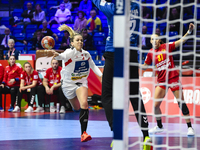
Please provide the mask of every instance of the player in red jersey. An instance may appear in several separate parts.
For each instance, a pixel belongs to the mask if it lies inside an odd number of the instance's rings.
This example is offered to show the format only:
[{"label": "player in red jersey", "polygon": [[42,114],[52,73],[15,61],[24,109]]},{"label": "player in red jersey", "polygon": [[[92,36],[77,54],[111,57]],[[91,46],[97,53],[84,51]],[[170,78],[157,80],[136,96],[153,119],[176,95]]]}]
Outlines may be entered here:
[{"label": "player in red jersey", "polygon": [[[53,95],[53,94],[57,95],[57,100],[59,100],[60,104],[60,113],[65,113],[65,106],[67,101],[69,103],[63,93],[61,87],[61,75],[60,73],[62,69],[63,68],[59,66],[59,64],[58,60],[54,59],[52,59],[51,64],[51,68],[48,68],[45,73],[43,81],[43,85],[37,87],[38,101],[39,105],[37,109],[33,112],[44,112],[44,107],[43,109],[42,105],[44,102],[46,93],[48,95]],[[53,112],[57,109],[54,109],[50,111],[54,111]]]},{"label": "player in red jersey", "polygon": [[[190,23],[188,32],[180,39],[172,43],[165,44],[161,44],[161,40],[157,37],[159,36],[155,34],[151,36],[151,42],[153,46],[153,47],[148,53],[145,62],[142,66],[143,69],[146,69],[151,63],[155,64],[158,78],[157,79],[158,82],[155,90],[154,99],[156,100],[154,104],[155,110],[155,114],[157,115],[161,114],[160,106],[162,101],[157,101],[158,99],[162,99],[165,97],[166,91],[166,87],[171,89],[174,95],[178,101],[179,106],[184,116],[189,116],[189,111],[187,106],[184,101],[184,97],[182,92],[183,91],[179,92],[179,90],[182,90],[180,81],[179,80],[179,73],[175,70],[171,69],[175,68],[174,61],[171,52],[176,48],[180,46],[180,44],[184,43],[187,41],[186,36],[190,34],[194,28],[194,24]],[[155,133],[162,132],[164,129],[162,124],[161,117],[156,117],[157,122],[157,126],[152,129],[149,130],[149,133]],[[195,135],[194,130],[192,127],[190,119],[186,119],[186,120],[188,126],[188,130],[187,135]],[[168,85],[165,84],[166,80],[168,80]],[[182,93],[181,96],[179,93]]]},{"label": "player in red jersey", "polygon": [[34,70],[29,62],[25,62],[24,65],[24,70],[21,74],[21,79],[19,91],[18,90],[16,101],[17,102],[15,107],[13,111],[11,112],[20,112],[21,104],[22,95],[25,94],[29,94],[30,92],[30,96],[28,96],[28,105],[29,107],[24,111],[27,112],[33,112],[33,105],[35,97],[36,91],[36,89],[37,85],[41,85],[42,83],[42,82],[38,75],[38,72]]},{"label": "player in red jersey", "polygon": [[5,68],[3,81],[1,85],[0,86],[0,111],[3,111],[2,104],[2,94],[6,94],[10,93],[11,95],[11,106],[9,110],[7,111],[13,111],[15,102],[16,100],[16,96],[19,89],[20,81],[20,75],[22,71],[22,68],[15,63],[16,59],[15,60],[15,56],[11,55],[9,58],[9,65]]},{"label": "player in red jersey", "polygon": [[0,85],[2,83],[4,74],[4,68],[0,62]]}]

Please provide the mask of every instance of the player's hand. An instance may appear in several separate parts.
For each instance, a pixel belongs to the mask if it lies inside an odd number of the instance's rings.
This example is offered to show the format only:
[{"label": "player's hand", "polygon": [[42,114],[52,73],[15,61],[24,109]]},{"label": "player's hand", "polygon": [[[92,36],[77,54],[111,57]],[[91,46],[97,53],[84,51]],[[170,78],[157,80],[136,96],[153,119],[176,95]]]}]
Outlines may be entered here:
[{"label": "player's hand", "polygon": [[50,94],[53,95],[54,87],[53,85],[50,89]]},{"label": "player's hand", "polygon": [[15,82],[15,79],[10,79],[9,83],[12,84]]},{"label": "player's hand", "polygon": [[21,92],[22,91],[26,90],[26,87],[20,87],[19,91]]},{"label": "player's hand", "polygon": [[45,88],[47,94],[50,95],[50,89],[49,88]]},{"label": "player's hand", "polygon": [[191,32],[195,27],[193,23],[190,23],[189,26],[189,31]]},{"label": "player's hand", "polygon": [[59,52],[58,54],[55,50],[50,50],[53,54],[53,58],[59,56]]},{"label": "player's hand", "polygon": [[2,84],[0,85],[3,89],[4,88],[4,84]]}]

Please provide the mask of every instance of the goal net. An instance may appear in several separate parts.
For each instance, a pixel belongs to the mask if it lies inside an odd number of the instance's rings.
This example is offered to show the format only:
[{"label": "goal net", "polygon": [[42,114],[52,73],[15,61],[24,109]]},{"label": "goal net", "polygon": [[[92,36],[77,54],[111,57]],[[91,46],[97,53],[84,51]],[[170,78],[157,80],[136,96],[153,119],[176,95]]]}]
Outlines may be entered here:
[{"label": "goal net", "polygon": [[[113,86],[114,131],[114,138],[113,149],[116,150],[121,149],[126,150],[130,149],[136,150],[142,149],[143,141],[143,135],[134,115],[135,114],[129,101],[130,98],[138,97],[143,100],[148,117],[149,125],[149,130],[157,125],[156,121],[156,117],[161,117],[164,130],[162,133],[149,135],[152,140],[153,150],[196,150],[200,149],[200,75],[200,0],[140,0],[115,0],[114,33],[115,61],[115,66]],[[164,68],[155,67],[155,60],[153,59],[151,64],[145,72],[139,67],[139,79],[129,79],[129,65],[139,65],[144,64],[147,55],[152,46],[150,42],[151,40],[151,35],[156,33],[160,35],[157,38],[162,40],[165,43],[172,43],[182,38],[188,30],[190,22],[194,24],[195,28],[191,34],[184,38],[188,40],[171,52],[169,52],[169,45],[166,46],[166,57],[172,56],[174,61],[175,67],[170,69],[165,61],[166,65]],[[166,75],[171,71],[178,71],[180,83],[168,83],[168,76],[166,76],[166,82],[163,83],[166,89],[165,98],[155,99],[155,88],[158,84],[157,79],[157,72],[159,69],[166,69]],[[176,99],[173,93],[169,87],[177,86],[177,85],[181,86],[183,90],[179,90],[179,96],[183,91],[184,100],[188,108],[191,115],[187,117],[183,116],[182,112],[177,103],[180,99]],[[129,95],[129,82],[134,82],[138,81],[140,85],[140,93],[133,95]],[[129,60],[130,51],[134,50],[138,50],[138,63],[130,63]],[[189,118],[191,119],[192,126],[195,132],[195,136],[187,136],[188,127],[185,119]],[[160,108],[162,113],[159,115],[155,115],[154,104],[158,101],[162,101]],[[152,57],[158,56],[153,50]],[[163,59],[161,55],[159,59]]]}]

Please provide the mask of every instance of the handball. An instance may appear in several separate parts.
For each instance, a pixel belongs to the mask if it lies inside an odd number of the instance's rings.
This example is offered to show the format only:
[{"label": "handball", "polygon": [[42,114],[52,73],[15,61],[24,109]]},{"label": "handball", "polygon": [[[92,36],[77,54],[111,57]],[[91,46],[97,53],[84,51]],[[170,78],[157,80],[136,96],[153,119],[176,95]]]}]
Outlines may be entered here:
[{"label": "handball", "polygon": [[49,36],[45,36],[45,38],[44,36],[41,42],[42,47],[45,49],[52,49],[55,45],[55,39],[54,41],[53,37]]}]

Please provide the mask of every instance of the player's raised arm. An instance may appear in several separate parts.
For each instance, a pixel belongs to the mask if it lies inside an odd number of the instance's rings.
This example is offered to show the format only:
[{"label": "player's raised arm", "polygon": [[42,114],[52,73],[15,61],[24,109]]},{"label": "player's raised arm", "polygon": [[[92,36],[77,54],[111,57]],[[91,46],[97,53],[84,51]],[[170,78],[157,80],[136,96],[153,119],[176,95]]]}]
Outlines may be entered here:
[{"label": "player's raised arm", "polygon": [[186,37],[186,36],[190,34],[191,34],[191,33],[194,28],[195,27],[193,23],[190,23],[189,28],[187,32],[182,38],[175,42],[175,46],[176,48],[180,46],[181,43],[184,43],[188,40],[184,38]]},{"label": "player's raised arm", "polygon": [[114,9],[114,4],[106,1],[104,0],[92,0],[92,1],[96,7],[106,15],[106,17],[109,17],[114,15],[114,11],[115,7]]}]

